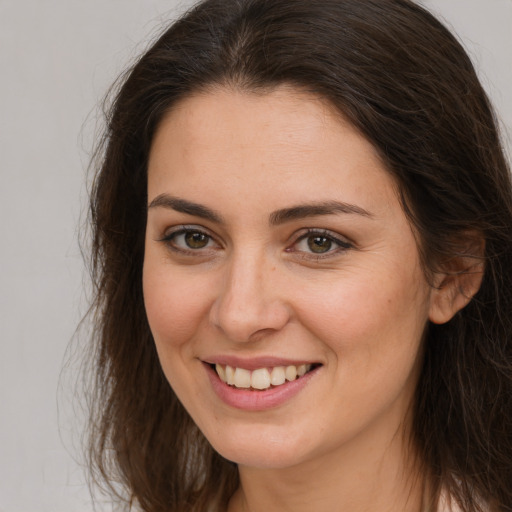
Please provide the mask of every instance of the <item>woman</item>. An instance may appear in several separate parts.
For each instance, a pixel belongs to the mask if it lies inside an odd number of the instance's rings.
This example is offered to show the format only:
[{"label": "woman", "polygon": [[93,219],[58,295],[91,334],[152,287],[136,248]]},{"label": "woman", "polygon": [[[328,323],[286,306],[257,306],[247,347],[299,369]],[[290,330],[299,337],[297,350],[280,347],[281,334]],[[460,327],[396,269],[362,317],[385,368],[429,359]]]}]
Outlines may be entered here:
[{"label": "woman", "polygon": [[94,233],[93,276],[96,283],[96,398],[91,433],[93,466],[130,504],[145,511],[378,510],[512,511],[511,367],[512,211],[510,178],[491,109],[468,58],[455,38],[425,10],[408,0],[208,0],[200,3],[160,37],[126,76],[111,106],[91,202]]}]

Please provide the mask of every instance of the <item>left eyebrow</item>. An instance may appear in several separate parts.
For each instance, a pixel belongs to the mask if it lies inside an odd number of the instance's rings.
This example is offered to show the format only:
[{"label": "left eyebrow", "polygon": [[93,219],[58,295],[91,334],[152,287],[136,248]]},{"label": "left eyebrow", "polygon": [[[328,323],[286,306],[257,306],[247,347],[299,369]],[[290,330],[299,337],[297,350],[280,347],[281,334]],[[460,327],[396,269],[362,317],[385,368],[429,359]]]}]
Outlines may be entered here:
[{"label": "left eyebrow", "polygon": [[353,214],[360,215],[365,217],[372,218],[373,216],[370,212],[358,206],[348,203],[333,201],[325,201],[327,202],[314,203],[299,205],[275,211],[270,216],[270,225],[277,225],[292,221],[309,217],[330,215],[337,214]]}]

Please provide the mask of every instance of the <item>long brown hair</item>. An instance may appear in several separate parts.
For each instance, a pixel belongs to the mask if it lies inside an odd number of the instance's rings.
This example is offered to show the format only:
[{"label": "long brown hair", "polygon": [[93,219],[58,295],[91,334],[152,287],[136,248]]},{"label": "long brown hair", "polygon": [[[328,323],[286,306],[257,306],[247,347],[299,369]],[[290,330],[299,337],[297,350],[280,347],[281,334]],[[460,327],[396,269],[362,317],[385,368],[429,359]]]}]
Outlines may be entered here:
[{"label": "long brown hair", "polygon": [[442,487],[458,502],[464,512],[478,511],[482,502],[500,511],[512,511],[512,187],[493,112],[468,57],[455,37],[427,11],[409,0],[204,0],[171,26],[123,77],[108,110],[106,131],[98,148],[99,164],[91,195],[93,238],[91,269],[95,286],[94,321],[95,394],[92,408],[90,455],[96,478],[105,480],[131,503],[148,512],[221,511],[238,485],[236,465],[214,452],[178,401],[161,370],[145,314],[142,287],[146,209],[146,169],[151,141],[164,114],[184,97],[217,84],[250,91],[267,90],[285,83],[324,97],[360,130],[376,148],[399,184],[404,209],[418,234],[418,244],[426,274],[435,271],[436,262],[454,255],[462,246],[454,242],[466,233],[481,233],[485,239],[485,275],[477,296],[446,325],[428,325],[423,366],[415,401],[413,438],[429,478],[433,506]]}]

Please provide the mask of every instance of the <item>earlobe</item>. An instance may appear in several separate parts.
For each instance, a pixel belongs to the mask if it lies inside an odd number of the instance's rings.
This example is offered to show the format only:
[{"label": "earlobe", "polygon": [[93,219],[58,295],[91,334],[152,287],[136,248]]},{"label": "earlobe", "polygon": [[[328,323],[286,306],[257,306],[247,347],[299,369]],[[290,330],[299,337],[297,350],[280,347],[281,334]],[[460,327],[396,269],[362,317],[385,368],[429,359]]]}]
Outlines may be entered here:
[{"label": "earlobe", "polygon": [[472,242],[466,245],[464,253],[451,258],[434,277],[434,283],[430,301],[429,320],[436,324],[442,324],[448,322],[454,315],[468,304],[480,288],[484,273],[484,259],[485,243],[482,236],[477,239],[472,238]]}]

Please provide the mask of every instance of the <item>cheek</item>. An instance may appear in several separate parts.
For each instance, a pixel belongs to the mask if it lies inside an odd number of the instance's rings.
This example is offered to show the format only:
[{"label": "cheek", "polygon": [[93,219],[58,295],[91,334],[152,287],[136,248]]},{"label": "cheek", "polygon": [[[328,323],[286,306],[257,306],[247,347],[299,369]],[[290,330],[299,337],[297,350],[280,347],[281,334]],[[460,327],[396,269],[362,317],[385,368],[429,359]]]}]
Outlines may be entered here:
[{"label": "cheek", "polygon": [[418,350],[422,335],[428,316],[428,303],[425,288],[417,283],[422,283],[422,276],[401,276],[397,273],[391,278],[386,278],[377,272],[369,272],[347,275],[342,279],[324,283],[320,286],[303,287],[300,293],[301,300],[297,304],[299,315],[311,331],[334,351],[341,361],[348,355],[360,358],[360,366],[369,365],[378,359],[382,362],[386,357],[390,365],[398,364],[401,352],[408,357]]},{"label": "cheek", "polygon": [[159,268],[147,262],[144,267],[143,281],[144,299],[147,317],[158,350],[178,348],[187,341],[192,339],[197,328],[204,320],[209,307],[209,300],[205,293],[208,287],[204,280],[193,279],[188,276],[184,276],[168,268]]},{"label": "cheek", "polygon": [[398,403],[406,407],[414,391],[418,375],[421,341],[428,314],[424,298],[418,290],[417,283],[384,280],[368,274],[368,279],[345,279],[341,285],[326,288],[320,293],[310,289],[309,299],[300,304],[303,323],[316,339],[320,339],[330,355],[328,362],[333,371],[329,373],[330,389],[336,390],[336,398],[324,405],[334,419],[333,437],[337,428],[337,423],[350,425],[354,429],[362,428],[367,420],[383,413]]}]

